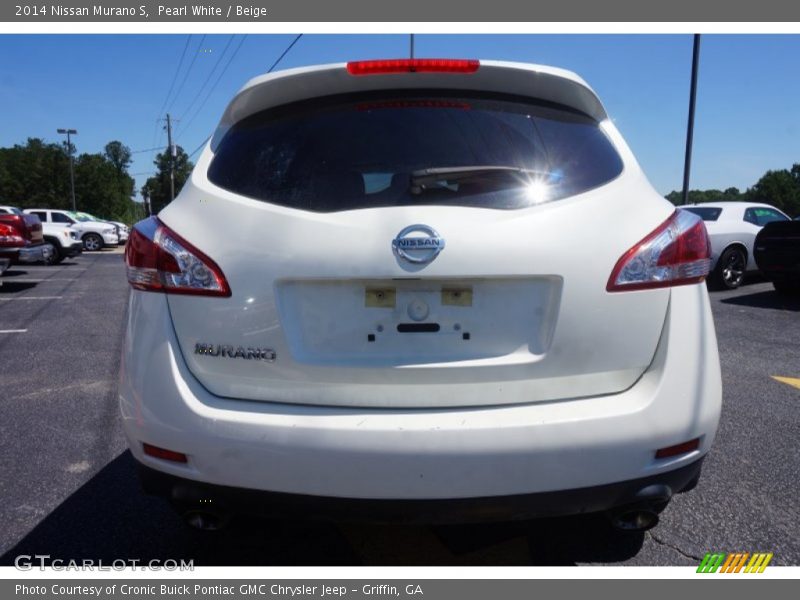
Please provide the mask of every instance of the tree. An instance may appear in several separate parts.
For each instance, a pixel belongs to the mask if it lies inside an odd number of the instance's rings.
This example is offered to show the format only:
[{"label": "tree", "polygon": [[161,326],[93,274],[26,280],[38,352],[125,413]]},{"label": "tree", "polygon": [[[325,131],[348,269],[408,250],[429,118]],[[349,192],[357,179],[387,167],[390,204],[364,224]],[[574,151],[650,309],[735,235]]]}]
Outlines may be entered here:
[{"label": "tree", "polygon": [[[699,204],[709,202],[734,201],[739,201],[745,199],[736,187],[730,187],[723,191],[715,189],[705,190],[690,190],[688,196],[688,202],[691,204]],[[680,205],[683,197],[681,191],[672,191],[665,197],[675,205]]]},{"label": "tree", "polygon": [[66,209],[70,207],[69,192],[69,164],[67,155],[59,144],[47,143],[39,138],[29,138],[25,145],[15,145],[10,148],[0,148],[0,203],[24,207],[43,206]]},{"label": "tree", "polygon": [[[46,142],[38,138],[29,138],[25,145],[16,145],[10,148],[0,148],[0,202],[25,208],[42,207],[61,209],[71,209],[69,174],[69,161],[66,149],[59,144]],[[126,171],[130,162],[130,150],[120,142],[114,141],[106,145],[104,154],[82,154],[75,159],[75,185],[78,210],[91,213],[101,218],[132,223],[140,214],[137,204],[132,201],[135,182]]]},{"label": "tree", "polygon": [[119,175],[127,174],[127,170],[131,163],[131,150],[120,142],[115,140],[108,143],[104,149],[104,154],[107,160],[112,163],[112,164]]},{"label": "tree", "polygon": [[[157,172],[155,176],[148,178],[141,190],[143,196],[149,196],[152,211],[155,215],[171,201],[170,178],[170,154],[166,151],[157,155],[154,163],[157,168]],[[194,166],[181,146],[176,146],[175,167],[175,194],[176,197],[188,179]]]},{"label": "tree", "polygon": [[770,204],[793,216],[800,213],[800,164],[794,164],[791,170],[767,171],[748,191],[748,196],[752,201]]}]

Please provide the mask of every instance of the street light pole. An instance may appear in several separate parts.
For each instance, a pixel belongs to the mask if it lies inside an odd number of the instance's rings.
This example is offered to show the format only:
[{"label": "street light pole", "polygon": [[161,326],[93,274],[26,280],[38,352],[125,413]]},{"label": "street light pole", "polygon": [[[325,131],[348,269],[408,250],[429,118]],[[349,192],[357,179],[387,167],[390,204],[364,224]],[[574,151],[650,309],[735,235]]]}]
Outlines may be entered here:
[{"label": "street light pole", "polygon": [[691,169],[692,149],[696,99],[698,68],[699,68],[700,34],[695,34],[693,40],[693,49],[690,96],[686,143],[682,198],[681,205],[688,205],[690,171]]},{"label": "street light pole", "polygon": [[66,134],[67,138],[67,150],[69,158],[70,170],[71,199],[72,201],[72,211],[75,212],[76,208],[75,187],[74,182],[74,169],[72,148],[71,141],[71,135],[76,135],[78,132],[74,129],[59,128],[56,133],[62,134]]}]

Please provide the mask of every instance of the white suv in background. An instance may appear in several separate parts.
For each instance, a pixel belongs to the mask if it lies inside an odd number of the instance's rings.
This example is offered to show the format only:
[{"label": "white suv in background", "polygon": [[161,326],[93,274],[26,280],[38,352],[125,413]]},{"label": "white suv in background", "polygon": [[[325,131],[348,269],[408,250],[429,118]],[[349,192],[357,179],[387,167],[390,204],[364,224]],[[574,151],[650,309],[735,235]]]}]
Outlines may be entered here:
[{"label": "white suv in background", "polygon": [[234,511],[452,521],[609,511],[619,528],[649,529],[672,495],[692,487],[716,434],[721,406],[720,364],[705,278],[710,266],[708,238],[701,218],[676,209],[653,189],[593,90],[573,72],[535,65],[489,61],[411,59],[360,62],[291,69],[254,78],[233,98],[180,195],[155,217],[134,225],[125,253],[131,293],[119,392],[123,427],[147,491],[166,496],[196,527],[215,528]]},{"label": "white suv in background", "polygon": [[23,210],[25,213],[37,215],[43,223],[60,223],[72,225],[77,231],[86,251],[96,251],[106,247],[113,247],[119,245],[119,238],[116,232],[116,228],[112,223],[97,221],[83,217],[70,211],[52,209],[35,208]]}]

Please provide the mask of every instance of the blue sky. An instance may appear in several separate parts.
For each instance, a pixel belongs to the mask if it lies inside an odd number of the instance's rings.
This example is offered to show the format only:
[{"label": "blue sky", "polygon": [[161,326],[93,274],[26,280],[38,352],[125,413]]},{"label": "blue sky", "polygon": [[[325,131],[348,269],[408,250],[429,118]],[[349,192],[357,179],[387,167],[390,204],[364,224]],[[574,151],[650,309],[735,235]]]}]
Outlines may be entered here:
[{"label": "blue sky", "polygon": [[[247,35],[235,57],[222,72],[243,36],[193,34],[177,79],[176,72],[188,35],[0,35],[0,104],[2,108],[1,147],[24,142],[28,136],[58,141],[57,127],[71,127],[80,131],[75,141],[79,152],[98,152],[111,139],[119,139],[135,151],[166,145],[166,137],[156,121],[168,110],[180,120],[176,125],[176,142],[191,153],[213,130],[227,102],[246,80],[267,70],[295,35]],[[502,59],[553,65],[576,71],[594,87],[659,193],[681,188],[692,42],[690,35],[468,35],[416,35],[416,56]],[[787,168],[800,160],[800,80],[797,76],[800,35],[704,35],[702,45],[692,179],[692,188],[748,188],[768,169]],[[408,35],[304,35],[281,63],[279,68],[357,59],[407,56]],[[152,170],[153,152],[136,152],[131,170],[139,188]],[[218,85],[207,95],[221,72]],[[164,106],[174,79],[173,93]],[[219,60],[230,40],[228,52]]]}]

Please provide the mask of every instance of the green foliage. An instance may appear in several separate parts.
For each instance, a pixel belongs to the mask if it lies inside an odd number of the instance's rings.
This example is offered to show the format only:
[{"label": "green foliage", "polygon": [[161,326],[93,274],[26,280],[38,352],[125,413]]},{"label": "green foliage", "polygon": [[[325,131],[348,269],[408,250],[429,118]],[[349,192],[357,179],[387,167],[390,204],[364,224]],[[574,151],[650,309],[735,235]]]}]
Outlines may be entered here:
[{"label": "green foliage", "polygon": [[52,143],[49,144],[38,138],[29,138],[25,146],[17,145],[10,148],[0,148],[0,203],[24,207],[42,206],[64,209],[70,208],[69,160],[66,154],[60,145]]},{"label": "green foliage", "polygon": [[767,171],[748,192],[752,201],[767,203],[775,206],[791,216],[800,215],[800,164],[794,164],[791,170]]},{"label": "green foliage", "polygon": [[[38,138],[29,138],[25,145],[16,145],[10,148],[0,148],[0,203],[27,208],[41,207],[45,208],[72,209],[70,189],[69,159],[64,146],[54,143],[48,143]],[[106,145],[104,154],[82,154],[74,158],[75,190],[77,209],[94,215],[99,218],[132,223],[142,217],[142,206],[132,200],[135,182],[127,171],[130,161],[131,151],[119,141],[113,141]]]},{"label": "green foliage", "polygon": [[[170,154],[166,151],[157,155],[154,164],[157,168],[157,172],[155,176],[148,178],[141,190],[142,196],[150,198],[152,214],[156,214],[171,201],[170,178]],[[175,161],[175,193],[176,197],[189,177],[194,166],[181,146],[177,146]]]},{"label": "green foliage", "polygon": [[[745,201],[765,203],[776,207],[791,216],[800,215],[800,163],[796,163],[789,169],[767,171],[753,186],[742,192],[735,188],[729,188],[724,191],[716,190],[689,190],[689,204],[699,204],[709,202],[734,201]],[[682,203],[682,193],[678,191],[673,191],[665,196],[673,204],[678,205]]]},{"label": "green foliage", "polygon": [[[745,197],[735,186],[722,191],[714,189],[710,190],[689,190],[688,203],[693,204],[697,204],[709,202],[734,201],[740,201],[745,200]],[[682,203],[682,192],[678,191],[672,191],[665,197],[674,204],[678,205]]]}]

